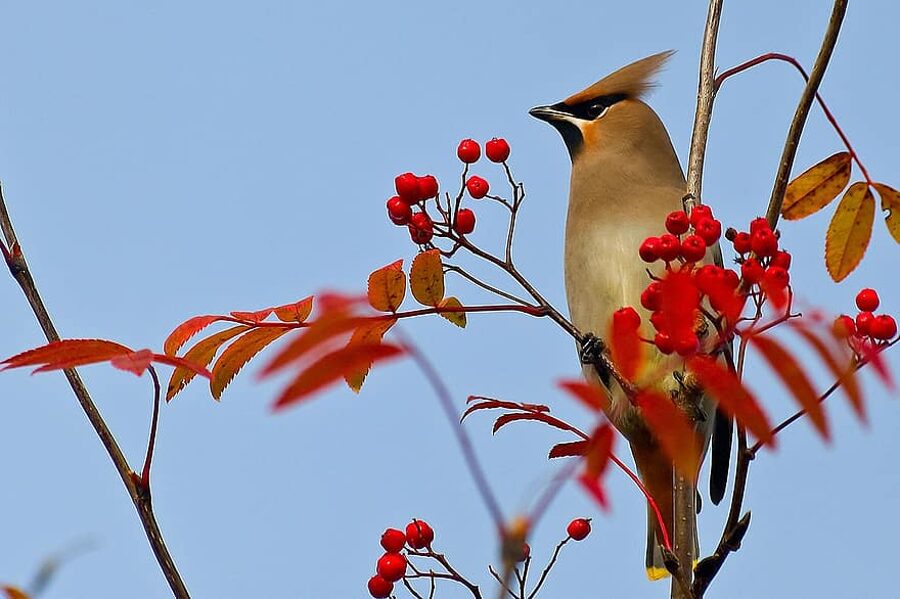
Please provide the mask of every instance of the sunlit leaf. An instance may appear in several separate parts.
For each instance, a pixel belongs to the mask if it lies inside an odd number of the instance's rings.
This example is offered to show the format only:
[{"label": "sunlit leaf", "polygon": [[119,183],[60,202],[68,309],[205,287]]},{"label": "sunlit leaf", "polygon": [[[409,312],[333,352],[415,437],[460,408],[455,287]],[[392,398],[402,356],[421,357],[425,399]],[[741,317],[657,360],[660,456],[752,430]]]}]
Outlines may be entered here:
[{"label": "sunlit leaf", "polygon": [[782,217],[787,220],[797,220],[815,213],[834,200],[847,185],[851,174],[851,156],[847,151],[834,154],[810,168],[790,182],[786,190],[782,207]]},{"label": "sunlit leaf", "polygon": [[839,282],[848,276],[860,262],[869,244],[874,220],[875,204],[871,189],[863,182],[857,182],[850,187],[842,199],[830,223],[826,236],[825,262],[828,272],[834,281]]},{"label": "sunlit leaf", "polygon": [[409,277],[411,290],[415,299],[423,305],[432,306],[438,306],[444,297],[445,290],[444,285],[444,274],[439,250],[435,249],[423,252],[416,256],[412,264]]},{"label": "sunlit leaf", "polygon": [[635,396],[634,403],[640,409],[641,415],[664,452],[683,474],[692,476],[696,474],[701,453],[701,440],[689,419],[673,401],[659,392],[643,390]]},{"label": "sunlit leaf", "polygon": [[49,343],[43,346],[18,354],[0,362],[4,369],[41,365],[34,372],[41,372],[71,368],[108,361],[115,357],[130,354],[133,350],[125,346],[111,341],[96,339],[67,339]]},{"label": "sunlit leaf", "polygon": [[370,318],[358,316],[341,307],[331,312],[327,312],[317,319],[311,322],[309,327],[305,329],[289,343],[281,349],[261,371],[260,376],[267,376],[299,360],[315,350],[328,347],[330,343],[336,342],[341,336],[349,333],[370,320]]},{"label": "sunlit leaf", "polygon": [[748,430],[761,442],[775,447],[775,440],[770,422],[757,401],[735,374],[713,359],[705,356],[697,356],[687,361],[687,368],[698,380],[706,393],[716,401],[718,406]]},{"label": "sunlit leaf", "polygon": [[115,368],[130,372],[140,377],[153,361],[154,353],[148,349],[143,349],[134,352],[115,356],[110,360],[110,364]]},{"label": "sunlit leaf", "polygon": [[273,313],[274,308],[267,308],[261,310],[248,312],[244,311],[234,311],[230,312],[231,316],[236,319],[256,324],[263,321]]},{"label": "sunlit leaf", "polygon": [[184,358],[162,354],[157,354],[153,353],[153,362],[177,368],[187,369],[197,375],[210,379],[212,376],[211,372],[202,366],[191,362]]},{"label": "sunlit leaf", "polygon": [[888,230],[897,243],[900,243],[900,192],[884,184],[876,183],[872,185],[877,191],[881,199],[881,210],[888,213],[885,217],[885,222]]},{"label": "sunlit leaf", "polygon": [[210,388],[213,398],[218,400],[225,389],[244,365],[257,354],[270,344],[285,334],[295,329],[285,326],[268,326],[254,329],[242,335],[227,347],[215,362],[212,370],[213,376],[210,382]]},{"label": "sunlit leaf", "polygon": [[[239,325],[219,332],[198,342],[184,355],[184,359],[207,368],[223,344],[237,335],[250,329],[248,325]],[[166,400],[169,401],[197,376],[194,372],[185,368],[176,368],[171,375],[167,388]]]},{"label": "sunlit leaf", "polygon": [[[362,325],[355,330],[350,339],[349,344],[366,344],[371,345],[380,343],[383,337],[396,322],[395,318],[386,319],[372,320]],[[370,369],[371,364],[365,364],[354,370],[345,372],[345,379],[349,387],[355,392],[359,392]]]},{"label": "sunlit leaf", "polygon": [[303,323],[309,316],[313,307],[313,296],[309,296],[297,302],[276,307],[273,310],[276,317],[283,322],[292,322]]},{"label": "sunlit leaf", "polygon": [[222,320],[224,317],[213,315],[204,315],[191,318],[181,324],[172,331],[164,342],[164,352],[168,355],[176,355],[178,350],[192,337],[204,328],[216,321]]},{"label": "sunlit leaf", "polygon": [[[461,312],[440,312],[441,316],[457,326],[461,328],[465,328],[467,323],[467,316],[465,312],[459,311]],[[462,308],[461,302],[455,297],[447,297],[440,302],[438,307],[441,308],[452,308],[450,309]]]},{"label": "sunlit leaf", "polygon": [[552,447],[549,452],[548,458],[551,459],[565,457],[584,456],[588,448],[588,441],[576,441],[572,442],[560,443]]},{"label": "sunlit leaf", "polygon": [[563,380],[558,383],[558,386],[566,391],[590,409],[596,411],[604,411],[607,409],[609,400],[605,391],[598,384],[592,384],[579,380]]},{"label": "sunlit leaf", "polygon": [[760,353],[774,372],[806,412],[815,428],[826,441],[830,438],[826,417],[818,395],[814,389],[808,377],[796,359],[779,343],[769,337],[758,335],[750,335],[750,342]]},{"label": "sunlit leaf", "polygon": [[377,310],[388,312],[396,312],[404,300],[406,291],[406,276],[402,268],[404,260],[397,261],[378,269],[371,273],[368,279],[367,294],[370,305]]}]

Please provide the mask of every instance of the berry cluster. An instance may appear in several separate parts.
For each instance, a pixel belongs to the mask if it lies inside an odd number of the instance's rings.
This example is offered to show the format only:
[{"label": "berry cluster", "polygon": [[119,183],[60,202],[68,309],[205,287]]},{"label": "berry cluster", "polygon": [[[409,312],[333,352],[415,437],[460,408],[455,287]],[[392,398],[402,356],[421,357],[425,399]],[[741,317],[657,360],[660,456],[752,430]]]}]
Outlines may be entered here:
[{"label": "berry cluster", "polygon": [[[458,203],[455,210],[446,210],[440,207],[439,183],[433,175],[418,176],[408,172],[397,176],[395,180],[396,195],[387,200],[387,210],[389,218],[395,225],[408,227],[410,237],[414,243],[421,245],[429,243],[437,232],[447,234],[452,229],[457,235],[466,235],[474,232],[476,221],[475,213],[469,208],[459,208]],[[484,144],[485,154],[490,161],[497,163],[505,163],[510,153],[510,146],[504,139],[494,138]],[[468,166],[478,161],[482,155],[481,146],[473,139],[463,139],[457,149],[457,157]],[[473,174],[465,180],[465,189],[472,199],[482,199],[488,195],[490,187],[486,179]],[[435,198],[443,220],[435,222],[427,212],[427,202]],[[451,200],[447,197],[447,208]]]},{"label": "berry cluster", "polygon": [[769,296],[783,293],[790,281],[789,271],[792,259],[789,253],[779,249],[779,239],[765,218],[757,218],[750,222],[749,232],[737,232],[730,228],[726,233],[726,238],[731,241],[738,256],[737,261],[741,266],[741,277],[748,288],[756,285]]},{"label": "berry cluster", "polygon": [[405,532],[397,529],[389,528],[382,534],[380,543],[385,552],[378,560],[376,564],[376,574],[370,578],[367,585],[370,595],[377,599],[388,598],[393,590],[394,583],[402,579],[406,574],[408,564],[406,556],[402,552],[406,546],[412,549],[417,550],[429,548],[434,539],[434,531],[425,521],[415,519],[405,527]]},{"label": "berry cluster", "polygon": [[874,344],[880,342],[888,342],[896,337],[898,330],[897,324],[893,316],[886,314],[875,315],[874,311],[878,309],[881,302],[875,289],[867,288],[861,290],[856,297],[856,305],[859,311],[855,318],[848,315],[841,315],[834,321],[834,331],[837,336],[844,338],[860,340],[867,340]]},{"label": "berry cluster", "polygon": [[[659,237],[647,237],[639,248],[640,257],[646,262],[651,263],[662,260],[669,265],[677,261],[687,264],[695,263],[703,259],[706,253],[706,248],[715,244],[721,236],[721,223],[713,217],[711,209],[706,205],[694,207],[689,217],[683,210],[673,211],[667,217],[665,223],[667,233]],[[691,234],[687,234],[692,226],[695,231]]]}]

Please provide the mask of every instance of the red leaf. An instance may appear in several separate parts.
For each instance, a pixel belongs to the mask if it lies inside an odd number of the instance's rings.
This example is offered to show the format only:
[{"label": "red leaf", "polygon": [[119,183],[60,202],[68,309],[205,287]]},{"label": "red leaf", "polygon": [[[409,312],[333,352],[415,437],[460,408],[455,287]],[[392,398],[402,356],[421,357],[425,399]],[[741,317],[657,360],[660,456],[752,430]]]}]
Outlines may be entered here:
[{"label": "red leaf", "polygon": [[274,404],[274,409],[281,409],[304,399],[343,378],[346,372],[357,369],[363,364],[374,364],[400,356],[404,352],[400,347],[388,344],[361,344],[347,346],[323,356],[301,372],[287,388],[281,394]]},{"label": "red leaf", "polygon": [[213,398],[219,400],[224,391],[243,366],[257,354],[270,344],[288,332],[295,329],[288,326],[280,326],[276,327],[264,327],[253,329],[242,335],[226,348],[213,366],[213,375],[210,381],[210,388]]},{"label": "red leaf", "polygon": [[178,350],[192,337],[204,328],[216,321],[222,320],[223,316],[209,315],[202,315],[193,317],[182,323],[171,332],[164,343],[164,353],[171,356],[176,355]]},{"label": "red leaf", "polygon": [[153,354],[153,362],[163,364],[177,368],[183,368],[208,379],[213,375],[205,368],[184,358],[162,354]]},{"label": "red leaf", "polygon": [[[200,341],[191,348],[183,357],[187,362],[207,368],[223,344],[237,335],[250,329],[247,325],[238,325],[231,328],[223,330]],[[196,377],[194,371],[179,367],[173,371],[167,387],[166,401],[170,401],[176,395]]]},{"label": "red leaf", "polygon": [[299,360],[311,351],[323,345],[341,335],[346,334],[371,320],[370,318],[357,316],[343,309],[339,309],[334,312],[326,313],[311,323],[300,335],[296,337],[279,352],[271,360],[261,371],[260,376],[265,377]]},{"label": "red leaf", "polygon": [[273,309],[275,315],[281,322],[294,322],[301,323],[305,321],[311,313],[313,305],[313,296],[309,296],[295,303],[278,306]]},{"label": "red leaf", "polygon": [[482,396],[469,396],[467,403],[478,401],[473,405],[469,406],[460,418],[460,423],[469,415],[478,410],[503,408],[511,410],[519,410],[533,412],[549,412],[550,410],[548,406],[537,404],[526,404],[481,397]]},{"label": "red leaf", "polygon": [[110,360],[111,365],[118,369],[130,372],[140,377],[152,362],[154,355],[152,351],[148,349],[142,349],[129,354],[117,355]]},{"label": "red leaf", "polygon": [[687,476],[693,476],[697,474],[702,448],[701,441],[694,427],[681,409],[676,406],[674,402],[662,394],[654,391],[640,391],[634,401],[647,425],[665,453],[673,462],[676,468]]},{"label": "red leaf", "polygon": [[870,342],[864,342],[860,348],[864,359],[871,364],[873,368],[885,387],[891,391],[895,388],[894,382],[883,358],[881,355],[882,348],[873,346]]},{"label": "red leaf", "polygon": [[558,383],[558,386],[566,391],[581,402],[590,409],[594,411],[606,411],[608,404],[608,398],[605,391],[597,385],[578,380],[563,380]]},{"label": "red leaf", "polygon": [[[352,335],[348,344],[376,344],[382,341],[384,336],[396,322],[395,318],[380,320],[371,320],[357,328]],[[372,364],[367,364],[355,371],[345,373],[345,380],[350,388],[355,392],[359,393]]]},{"label": "red leaf", "polygon": [[588,446],[588,441],[577,441],[573,442],[560,443],[551,447],[548,457],[549,459],[564,457],[583,456],[587,452]]},{"label": "red leaf", "polygon": [[610,507],[601,483],[601,478],[609,463],[612,452],[614,440],[614,434],[611,426],[608,422],[602,424],[597,427],[588,442],[585,471],[578,478],[579,482],[593,497],[604,511]]},{"label": "red leaf", "polygon": [[635,378],[643,363],[644,345],[639,336],[639,330],[629,326],[625,319],[613,318],[611,321],[609,334],[611,359],[625,378],[631,381]]},{"label": "red leaf", "polygon": [[129,354],[135,351],[125,346],[111,341],[96,339],[68,339],[49,343],[45,345],[19,354],[2,361],[3,369],[17,368],[27,366],[42,365],[33,372],[42,372],[69,368],[108,361],[117,356]]},{"label": "red leaf", "polygon": [[674,339],[693,334],[697,320],[700,300],[700,294],[691,275],[685,272],[673,271],[668,273],[661,281],[661,306],[660,311],[662,315],[663,329]]},{"label": "red leaf", "polygon": [[719,406],[753,434],[762,443],[775,447],[775,438],[772,433],[772,427],[766,415],[760,407],[757,401],[736,376],[736,375],[713,359],[705,356],[696,356],[687,362],[688,369],[696,376],[706,393],[716,400]]},{"label": "red leaf", "polygon": [[274,312],[274,308],[268,308],[260,310],[248,312],[234,311],[229,314],[236,319],[256,324],[265,320],[270,315]]},{"label": "red leaf", "polygon": [[808,377],[794,357],[779,343],[770,338],[751,334],[749,340],[759,351],[772,369],[806,412],[814,426],[826,441],[830,438],[826,417],[818,395],[814,389]]},{"label": "red leaf", "polygon": [[542,413],[534,412],[517,412],[515,413],[503,414],[496,419],[492,431],[494,433],[507,424],[511,422],[523,420],[536,420],[563,430],[571,430],[563,423],[555,418]]},{"label": "red leaf", "polygon": [[403,260],[398,260],[390,264],[378,269],[371,273],[368,279],[367,294],[370,305],[377,310],[387,312],[396,312],[402,303],[406,293],[406,276],[402,269]]}]

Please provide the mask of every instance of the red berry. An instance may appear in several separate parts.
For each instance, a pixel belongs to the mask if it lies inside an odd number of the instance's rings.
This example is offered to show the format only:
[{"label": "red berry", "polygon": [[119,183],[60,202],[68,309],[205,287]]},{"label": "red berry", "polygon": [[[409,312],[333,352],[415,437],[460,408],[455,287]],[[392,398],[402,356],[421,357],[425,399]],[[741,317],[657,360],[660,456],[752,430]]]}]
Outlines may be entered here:
[{"label": "red berry", "polygon": [[502,138],[493,138],[485,144],[485,153],[489,160],[496,163],[501,163],[506,161],[510,154],[510,147],[506,140]]},{"label": "red berry", "polygon": [[763,278],[765,272],[759,261],[755,258],[747,258],[741,266],[741,275],[744,281],[749,284],[758,284]]},{"label": "red berry", "polygon": [[751,241],[750,234],[746,232],[738,232],[733,241],[735,251],[740,254],[744,254],[751,251]]},{"label": "red berry", "polygon": [[405,575],[407,568],[407,560],[401,553],[386,553],[379,558],[376,567],[377,573],[386,580],[392,582],[399,580]]},{"label": "red berry", "polygon": [[406,536],[404,532],[397,529],[387,528],[381,537],[381,546],[389,553],[397,553],[402,550],[406,542]]},{"label": "red berry", "polygon": [[471,139],[463,139],[460,143],[457,149],[457,157],[463,162],[469,164],[476,162],[480,158],[481,152],[479,144],[475,141]]},{"label": "red berry", "polygon": [[640,327],[641,319],[635,309],[631,307],[624,307],[614,312],[613,317],[614,326],[623,330],[636,330]]},{"label": "red berry", "polygon": [[368,590],[371,596],[376,599],[384,599],[389,597],[393,590],[393,583],[376,574],[367,582]]},{"label": "red berry", "polygon": [[660,258],[659,251],[660,239],[657,237],[649,237],[644,240],[639,249],[639,254],[642,260],[649,263],[654,262]]},{"label": "red berry", "polygon": [[677,210],[668,214],[665,223],[666,230],[673,235],[680,235],[688,231],[690,224],[687,214],[682,210]]},{"label": "red berry", "polygon": [[674,349],[679,355],[685,357],[695,354],[699,349],[699,340],[696,334],[692,332],[687,332],[687,333],[680,335],[673,339]]},{"label": "red berry", "polygon": [[721,235],[721,225],[720,221],[710,218],[702,218],[697,221],[695,225],[695,231],[698,236],[703,239],[707,246],[712,246],[717,242]]},{"label": "red berry", "polygon": [[489,191],[489,185],[486,180],[478,176],[471,176],[466,183],[466,187],[470,195],[474,199],[480,199],[486,196]]},{"label": "red berry", "polygon": [[664,261],[669,262],[673,261],[680,255],[681,251],[680,243],[678,238],[671,234],[664,234],[659,239],[659,255]]},{"label": "red berry", "polygon": [[662,287],[660,283],[656,281],[652,281],[642,293],[640,298],[641,304],[644,308],[652,312],[658,310],[661,306],[661,299]]},{"label": "red berry", "polygon": [[696,205],[691,211],[690,218],[689,218],[691,225],[696,226],[699,221],[704,218],[713,218],[713,214],[711,208],[706,205]]},{"label": "red berry", "polygon": [[857,331],[860,336],[867,336],[871,335],[871,326],[875,318],[872,312],[868,311],[862,311],[856,317],[856,327]]},{"label": "red berry", "polygon": [[872,312],[878,308],[880,303],[880,300],[876,291],[870,288],[864,288],[856,295],[856,304],[860,311]]},{"label": "red berry", "polygon": [[418,212],[412,215],[408,227],[411,238],[414,242],[421,245],[430,241],[433,236],[433,223],[429,216],[423,212]]},{"label": "red berry", "polygon": [[395,178],[395,186],[398,196],[409,204],[414,204],[418,202],[420,198],[420,193],[419,178],[411,172],[407,172],[400,175]]},{"label": "red berry", "polygon": [[397,225],[407,225],[412,215],[412,211],[410,206],[398,196],[394,196],[387,201],[387,209],[390,220]]},{"label": "red berry", "polygon": [[418,178],[419,192],[419,199],[426,200],[438,196],[439,186],[437,179],[432,175],[427,175]]},{"label": "red berry", "polygon": [[776,266],[789,270],[792,260],[791,254],[782,250],[778,250],[772,257],[770,262],[770,266]]},{"label": "red berry", "polygon": [[461,235],[472,233],[475,227],[476,219],[474,212],[470,209],[464,209],[466,208],[458,210],[454,224],[454,230]]},{"label": "red berry", "polygon": [[530,555],[530,547],[528,543],[523,543],[519,553],[516,557],[516,562],[523,562],[527,560]]},{"label": "red berry", "polygon": [[572,520],[567,527],[567,533],[574,541],[580,541],[586,538],[591,531],[590,519],[578,518]]},{"label": "red berry", "polygon": [[660,331],[664,328],[664,323],[665,325],[663,314],[661,311],[654,311],[651,315],[650,321],[655,330]]},{"label": "red berry", "polygon": [[784,289],[788,286],[790,279],[789,273],[783,268],[776,266],[769,266],[765,271],[763,279],[763,284],[766,289],[773,290],[780,290]]},{"label": "red berry", "polygon": [[856,334],[856,323],[849,315],[840,315],[835,320],[832,326],[833,333],[838,338],[848,338]]},{"label": "red berry", "polygon": [[656,333],[654,339],[654,343],[661,353],[668,355],[674,351],[674,345],[670,336],[666,333]]},{"label": "red berry", "polygon": [[886,314],[875,317],[870,326],[870,333],[873,338],[881,340],[891,340],[896,336],[898,328],[895,319],[891,316]]},{"label": "red berry", "polygon": [[750,233],[751,235],[758,230],[767,230],[771,232],[771,228],[767,220],[762,217],[758,217],[750,222]]},{"label": "red berry", "polygon": [[698,235],[690,235],[681,241],[681,256],[688,262],[696,262],[701,260],[705,255],[707,245],[703,238]]},{"label": "red berry", "polygon": [[425,522],[421,520],[415,520],[406,526],[406,538],[408,545],[414,549],[421,549],[430,545],[434,538],[434,533],[430,526]]},{"label": "red berry", "polygon": [[766,257],[771,256],[777,251],[778,243],[776,236],[769,228],[760,228],[751,234],[751,250],[760,257]]},{"label": "red berry", "polygon": [[711,290],[715,289],[720,280],[724,279],[724,269],[714,265],[705,265],[696,271],[695,279],[698,290],[705,294],[709,294]]},{"label": "red berry", "polygon": [[738,275],[734,270],[728,269],[723,269],[722,276],[727,286],[731,289],[737,289],[740,283],[740,279]]}]

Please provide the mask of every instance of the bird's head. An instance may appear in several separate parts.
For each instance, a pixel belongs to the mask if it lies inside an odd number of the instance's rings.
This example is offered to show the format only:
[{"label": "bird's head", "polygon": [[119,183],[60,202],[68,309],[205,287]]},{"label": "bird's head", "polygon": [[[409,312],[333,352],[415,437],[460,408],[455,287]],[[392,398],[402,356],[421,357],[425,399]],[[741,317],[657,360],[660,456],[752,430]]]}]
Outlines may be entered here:
[{"label": "bird's head", "polygon": [[550,124],[560,132],[574,164],[580,157],[600,151],[609,154],[625,157],[633,155],[637,150],[656,147],[671,149],[671,143],[663,125],[653,110],[640,99],[654,86],[653,77],[674,52],[667,51],[644,58],[619,69],[594,84],[556,104],[531,108],[529,114]]}]

